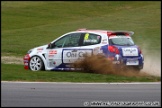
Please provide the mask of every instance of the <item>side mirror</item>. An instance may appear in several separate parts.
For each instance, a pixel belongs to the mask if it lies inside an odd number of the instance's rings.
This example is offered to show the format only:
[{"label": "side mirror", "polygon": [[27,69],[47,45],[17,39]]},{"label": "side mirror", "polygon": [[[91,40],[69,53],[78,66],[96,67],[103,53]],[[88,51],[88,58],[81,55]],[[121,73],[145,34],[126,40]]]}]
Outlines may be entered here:
[{"label": "side mirror", "polygon": [[52,48],[52,44],[50,43],[49,42],[47,49],[51,49]]}]

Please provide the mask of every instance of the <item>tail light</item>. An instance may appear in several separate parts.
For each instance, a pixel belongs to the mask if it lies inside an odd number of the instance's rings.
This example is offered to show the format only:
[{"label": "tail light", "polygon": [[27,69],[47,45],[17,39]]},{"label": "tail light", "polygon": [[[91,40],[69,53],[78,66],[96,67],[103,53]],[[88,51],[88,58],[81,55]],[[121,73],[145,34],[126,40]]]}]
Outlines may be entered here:
[{"label": "tail light", "polygon": [[108,50],[113,53],[119,54],[119,49],[117,47],[113,46],[108,46]]}]

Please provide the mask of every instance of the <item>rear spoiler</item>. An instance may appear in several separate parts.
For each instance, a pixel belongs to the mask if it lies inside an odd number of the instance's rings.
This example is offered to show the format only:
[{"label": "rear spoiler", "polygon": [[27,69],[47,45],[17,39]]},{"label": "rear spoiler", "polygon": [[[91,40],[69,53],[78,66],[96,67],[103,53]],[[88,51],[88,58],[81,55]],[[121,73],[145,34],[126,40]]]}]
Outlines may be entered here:
[{"label": "rear spoiler", "polygon": [[127,33],[131,36],[135,33],[132,31],[114,31],[117,32],[123,32]]},{"label": "rear spoiler", "polygon": [[124,34],[122,33],[127,34],[130,36],[131,36],[135,33],[132,31],[108,31],[108,33],[115,34]]}]

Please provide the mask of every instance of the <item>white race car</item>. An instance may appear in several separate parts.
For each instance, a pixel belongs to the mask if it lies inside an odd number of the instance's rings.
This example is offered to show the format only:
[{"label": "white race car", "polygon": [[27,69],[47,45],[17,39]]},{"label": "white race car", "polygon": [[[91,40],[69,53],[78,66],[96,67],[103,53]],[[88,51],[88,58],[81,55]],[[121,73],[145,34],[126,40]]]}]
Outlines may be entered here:
[{"label": "white race car", "polygon": [[93,55],[102,54],[107,58],[111,60],[115,64],[119,64],[117,65],[123,64],[126,66],[132,66],[138,69],[142,69],[144,64],[144,58],[142,53],[140,49],[137,45],[135,45],[131,37],[134,33],[135,32],[127,31],[121,31],[101,30],[94,30],[80,29],[75,31],[67,33],[59,37],[53,41],[49,44],[30,49],[24,57],[24,67],[25,69],[29,69],[33,71],[46,70],[75,70],[75,68],[71,67],[71,64],[75,62],[76,60],[84,58],[84,54]]}]

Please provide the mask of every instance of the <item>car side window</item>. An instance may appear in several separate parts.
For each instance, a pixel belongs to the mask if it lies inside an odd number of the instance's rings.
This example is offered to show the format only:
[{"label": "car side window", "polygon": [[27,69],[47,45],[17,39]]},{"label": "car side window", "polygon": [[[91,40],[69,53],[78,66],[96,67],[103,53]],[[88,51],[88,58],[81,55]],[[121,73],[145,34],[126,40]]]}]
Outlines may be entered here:
[{"label": "car side window", "polygon": [[83,41],[83,46],[92,45],[99,44],[101,41],[101,36],[96,34],[89,33],[85,33]]},{"label": "car side window", "polygon": [[82,33],[71,33],[73,34],[69,34],[65,36],[53,43],[54,45],[53,44],[54,48],[58,48],[71,47],[75,47],[79,46],[79,42],[81,34]]}]

